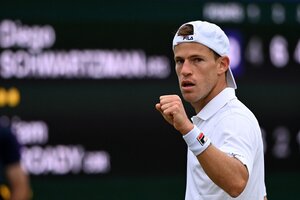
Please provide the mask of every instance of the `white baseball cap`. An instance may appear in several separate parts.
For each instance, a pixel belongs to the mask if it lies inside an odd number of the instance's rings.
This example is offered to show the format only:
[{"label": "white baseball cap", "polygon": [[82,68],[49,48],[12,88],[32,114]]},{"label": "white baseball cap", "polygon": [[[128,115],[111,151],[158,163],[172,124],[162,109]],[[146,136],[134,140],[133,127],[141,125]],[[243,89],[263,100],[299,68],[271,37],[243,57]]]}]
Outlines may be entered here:
[{"label": "white baseball cap", "polygon": [[[179,30],[182,26],[189,24],[193,26],[193,33],[192,35],[184,36],[180,36],[178,35],[178,31],[177,32],[174,37],[173,42],[173,51],[175,47],[175,46],[181,43],[186,42],[196,42],[204,45],[208,47],[214,51],[221,56],[229,56],[229,52],[230,48],[229,39],[221,28],[215,24],[209,22],[203,21],[197,20],[199,21],[194,21],[188,22],[182,25],[178,30]],[[229,65],[229,69],[226,76],[228,86],[233,88],[236,89],[237,87],[233,74]]]}]

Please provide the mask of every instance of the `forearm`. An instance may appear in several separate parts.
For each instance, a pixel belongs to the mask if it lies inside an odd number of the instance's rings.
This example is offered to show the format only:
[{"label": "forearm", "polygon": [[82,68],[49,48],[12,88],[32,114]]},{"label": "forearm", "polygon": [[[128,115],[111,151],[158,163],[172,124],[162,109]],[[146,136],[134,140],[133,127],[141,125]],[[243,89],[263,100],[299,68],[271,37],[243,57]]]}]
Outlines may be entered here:
[{"label": "forearm", "polygon": [[229,156],[225,153],[215,147],[215,146],[211,145],[197,157],[198,160],[205,172],[215,184],[219,186],[231,196],[236,198],[243,191],[247,183],[248,179],[248,173],[247,169],[240,161],[233,157]]},{"label": "forearm", "polygon": [[12,188],[11,195],[11,200],[27,200],[31,199],[31,191],[28,185],[28,181],[26,177],[23,178],[23,180],[19,180],[22,182],[18,183],[18,185],[14,185]]},{"label": "forearm", "polygon": [[226,192],[233,197],[237,197],[244,189],[247,183],[248,179],[248,171],[245,165],[240,161],[234,157],[230,156],[214,146],[208,138],[199,130],[197,126],[193,126],[195,127],[187,133],[183,134],[183,138],[187,144],[189,148],[197,158],[201,166],[205,172],[212,181]]}]

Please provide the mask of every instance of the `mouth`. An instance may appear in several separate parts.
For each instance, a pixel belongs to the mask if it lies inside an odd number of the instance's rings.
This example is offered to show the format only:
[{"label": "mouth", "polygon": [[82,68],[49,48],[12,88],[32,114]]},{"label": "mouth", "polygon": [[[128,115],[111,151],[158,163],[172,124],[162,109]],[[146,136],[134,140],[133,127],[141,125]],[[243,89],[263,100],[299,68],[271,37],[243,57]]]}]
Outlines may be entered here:
[{"label": "mouth", "polygon": [[191,81],[182,81],[181,83],[181,87],[184,89],[189,89],[195,86],[195,85],[196,84]]}]

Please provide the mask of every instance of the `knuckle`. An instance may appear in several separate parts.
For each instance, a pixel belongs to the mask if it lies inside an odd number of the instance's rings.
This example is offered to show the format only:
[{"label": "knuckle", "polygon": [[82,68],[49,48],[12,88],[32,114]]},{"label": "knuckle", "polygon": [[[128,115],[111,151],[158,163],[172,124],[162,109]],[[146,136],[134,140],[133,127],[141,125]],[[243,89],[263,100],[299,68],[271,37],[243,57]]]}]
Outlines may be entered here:
[{"label": "knuckle", "polygon": [[177,95],[176,94],[176,99],[181,102],[181,98]]},{"label": "knuckle", "polygon": [[174,107],[176,110],[179,110],[180,107],[179,104],[175,104]]}]

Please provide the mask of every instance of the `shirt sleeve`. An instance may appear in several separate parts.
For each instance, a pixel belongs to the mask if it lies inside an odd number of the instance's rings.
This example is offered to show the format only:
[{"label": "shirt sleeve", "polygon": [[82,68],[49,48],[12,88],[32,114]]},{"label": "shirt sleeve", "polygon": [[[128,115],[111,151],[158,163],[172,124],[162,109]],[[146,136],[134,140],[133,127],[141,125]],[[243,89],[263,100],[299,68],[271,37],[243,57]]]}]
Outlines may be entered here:
[{"label": "shirt sleeve", "polygon": [[1,128],[0,126],[0,147],[1,157],[3,165],[7,165],[15,163],[20,161],[20,156],[21,158],[20,151],[20,146],[16,138],[8,128]]},{"label": "shirt sleeve", "polygon": [[223,143],[219,149],[229,155],[234,157],[241,161],[247,168],[250,174],[251,174],[253,166],[255,156],[256,152],[256,134],[250,121],[246,117],[242,116],[230,115],[232,116],[228,116],[221,120],[217,127],[216,131],[222,134],[224,138],[223,139]]}]

